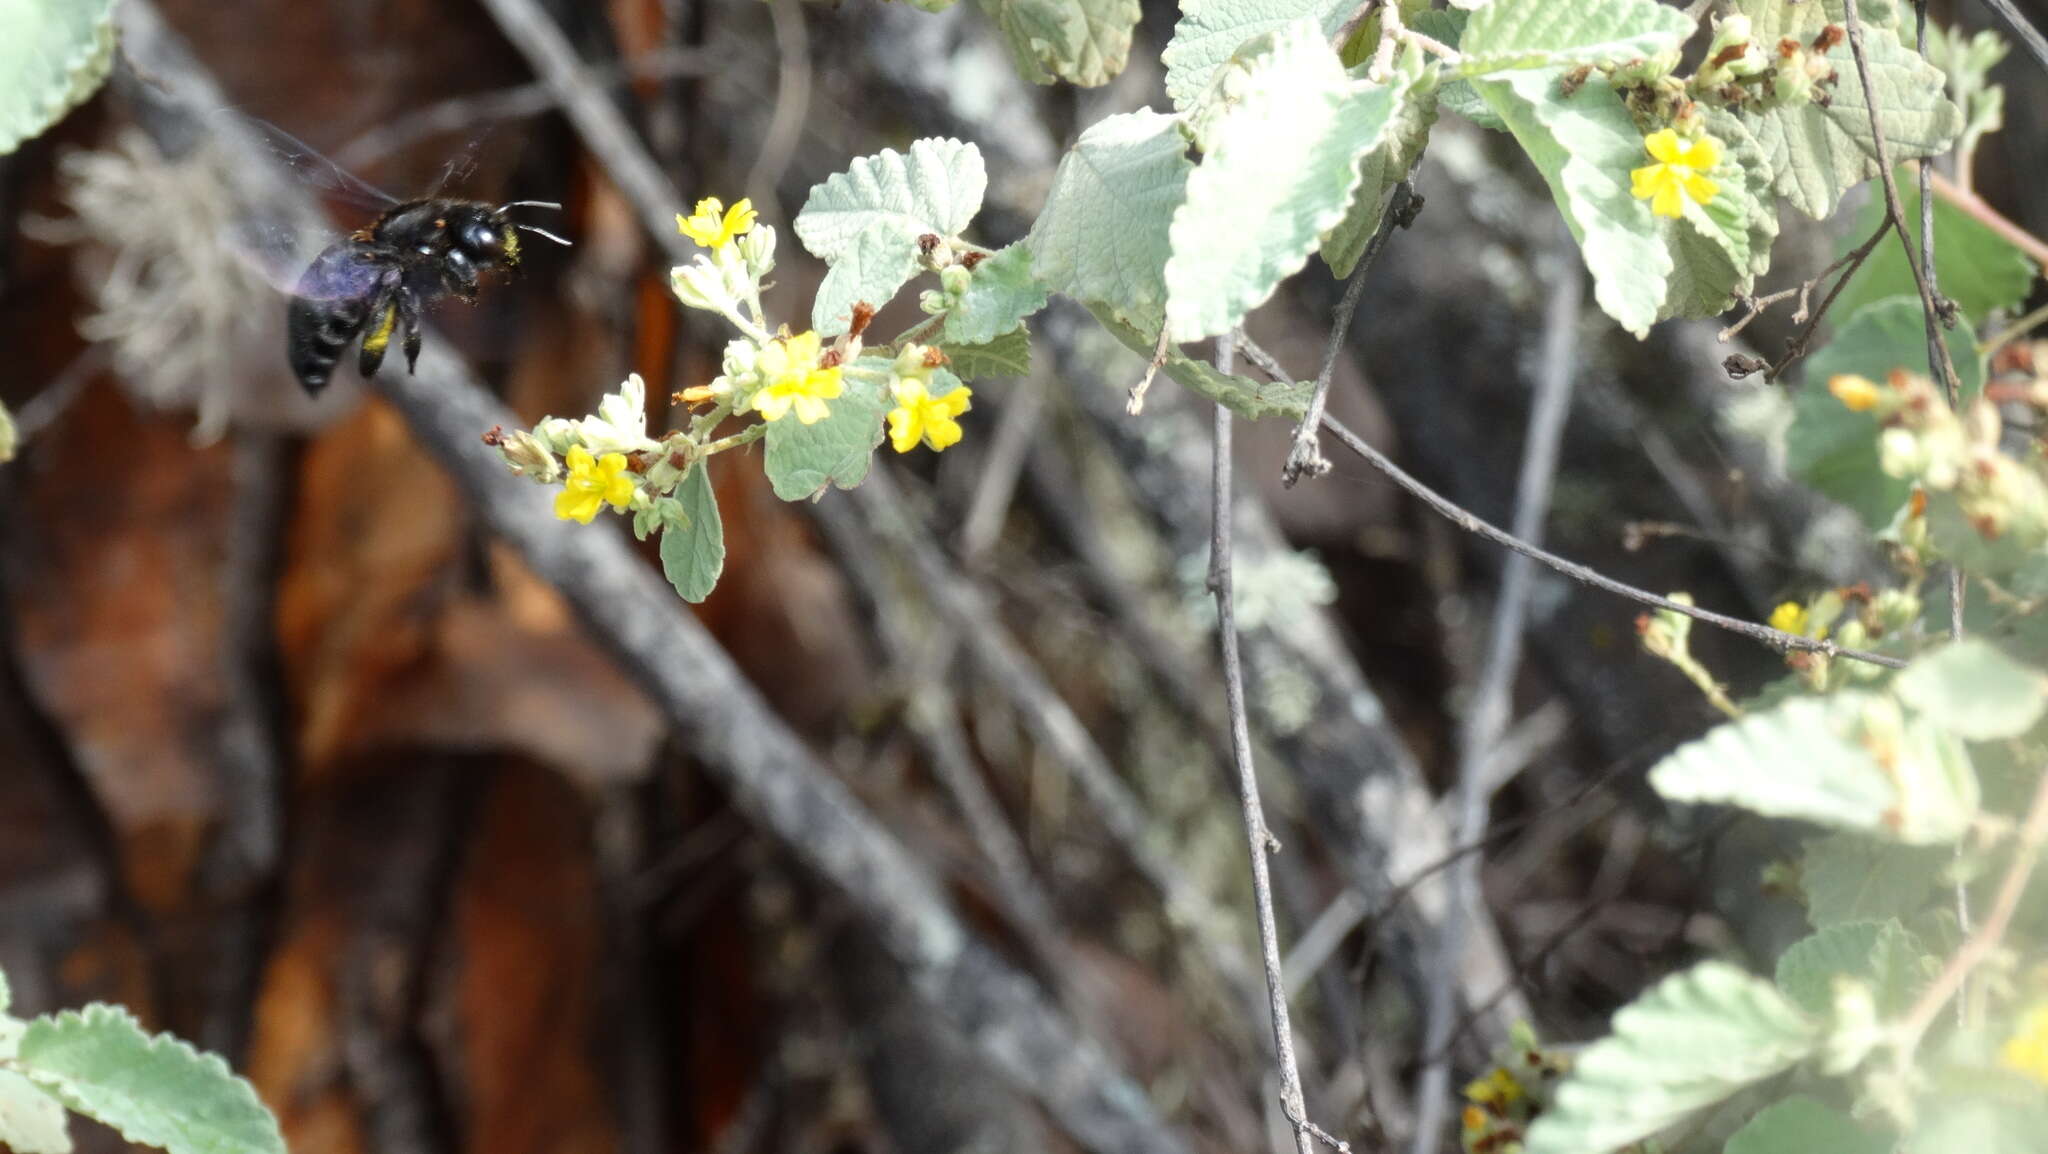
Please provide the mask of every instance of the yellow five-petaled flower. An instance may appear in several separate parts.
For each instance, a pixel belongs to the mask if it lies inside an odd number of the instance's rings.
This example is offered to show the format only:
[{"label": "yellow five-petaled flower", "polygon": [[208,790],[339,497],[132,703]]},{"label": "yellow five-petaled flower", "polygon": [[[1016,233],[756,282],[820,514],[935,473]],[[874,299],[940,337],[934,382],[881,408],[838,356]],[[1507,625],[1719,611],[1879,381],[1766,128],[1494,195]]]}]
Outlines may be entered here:
[{"label": "yellow five-petaled flower", "polygon": [[702,246],[716,251],[753,228],[757,215],[749,199],[742,198],[728,210],[718,198],[706,198],[697,202],[692,216],[686,218],[678,213],[677,222],[680,232]]},{"label": "yellow five-petaled flower", "polygon": [[1718,193],[1718,183],[1700,173],[1716,167],[1720,159],[1720,145],[1710,137],[1702,137],[1688,143],[1681,140],[1672,129],[1663,129],[1645,138],[1645,145],[1655,163],[1632,170],[1632,194],[1639,199],[1649,199],[1654,215],[1675,218],[1682,216],[1684,200],[1688,198],[1703,205]]},{"label": "yellow five-petaled flower", "polygon": [[635,488],[634,480],[627,474],[628,460],[624,454],[613,452],[594,458],[587,448],[577,444],[565,453],[568,472],[563,492],[556,497],[554,511],[559,518],[590,524],[605,503],[624,510],[630,504]]},{"label": "yellow five-petaled flower", "polygon": [[753,396],[752,404],[765,421],[777,421],[793,410],[800,424],[810,425],[829,416],[829,409],[824,401],[841,396],[841,369],[837,366],[819,367],[821,342],[816,333],[808,331],[798,335],[781,337],[763,346],[755,364],[765,381]]},{"label": "yellow five-petaled flower", "polygon": [[892,389],[898,405],[887,416],[892,446],[899,453],[907,453],[921,442],[940,452],[959,442],[963,434],[957,418],[971,407],[971,389],[963,385],[935,398],[924,381],[915,377],[904,377],[896,381]]}]

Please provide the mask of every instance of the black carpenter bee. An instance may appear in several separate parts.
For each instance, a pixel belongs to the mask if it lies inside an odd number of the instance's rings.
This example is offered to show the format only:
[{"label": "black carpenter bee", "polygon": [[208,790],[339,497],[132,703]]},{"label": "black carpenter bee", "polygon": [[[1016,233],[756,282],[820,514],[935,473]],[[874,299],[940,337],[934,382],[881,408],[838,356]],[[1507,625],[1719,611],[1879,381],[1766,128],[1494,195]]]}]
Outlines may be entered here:
[{"label": "black carpenter bee", "polygon": [[368,226],[323,249],[298,279],[288,308],[287,349],[291,367],[308,393],[316,393],[326,385],[339,358],[360,335],[358,369],[365,379],[377,372],[394,334],[403,326],[403,346],[409,370],[415,364],[421,346],[421,315],[424,307],[447,294],[473,304],[482,274],[515,268],[521,255],[516,231],[526,231],[567,246],[570,242],[536,226],[508,219],[507,210],[519,207],[560,208],[554,202],[516,201],[494,207],[478,201],[434,197],[394,204]]}]

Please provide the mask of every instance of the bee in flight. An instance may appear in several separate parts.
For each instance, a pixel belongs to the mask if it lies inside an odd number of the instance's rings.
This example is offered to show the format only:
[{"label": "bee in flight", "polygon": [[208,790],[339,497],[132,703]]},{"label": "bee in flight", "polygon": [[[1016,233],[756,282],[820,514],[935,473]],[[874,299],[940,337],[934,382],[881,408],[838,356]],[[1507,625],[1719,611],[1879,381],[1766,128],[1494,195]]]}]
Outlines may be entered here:
[{"label": "bee in flight", "polygon": [[422,309],[445,295],[473,304],[482,274],[515,268],[521,255],[517,232],[523,230],[567,246],[570,242],[540,227],[508,219],[507,210],[520,207],[560,209],[554,202],[516,201],[494,207],[478,201],[434,197],[394,204],[368,226],[323,249],[298,279],[288,307],[287,349],[290,365],[307,392],[316,393],[326,385],[339,358],[360,337],[357,366],[365,379],[375,374],[395,333],[403,326],[402,344],[410,371],[420,351]]}]

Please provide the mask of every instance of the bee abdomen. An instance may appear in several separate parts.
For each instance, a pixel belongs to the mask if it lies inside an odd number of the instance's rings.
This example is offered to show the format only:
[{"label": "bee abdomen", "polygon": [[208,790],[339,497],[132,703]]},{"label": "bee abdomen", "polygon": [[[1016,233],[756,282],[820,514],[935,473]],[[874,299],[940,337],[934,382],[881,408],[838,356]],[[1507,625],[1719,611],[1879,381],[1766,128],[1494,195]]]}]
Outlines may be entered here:
[{"label": "bee abdomen", "polygon": [[365,327],[370,307],[387,275],[374,253],[359,241],[340,242],[323,251],[303,275],[288,308],[287,351],[291,368],[309,393],[316,393],[328,383],[340,356]]}]

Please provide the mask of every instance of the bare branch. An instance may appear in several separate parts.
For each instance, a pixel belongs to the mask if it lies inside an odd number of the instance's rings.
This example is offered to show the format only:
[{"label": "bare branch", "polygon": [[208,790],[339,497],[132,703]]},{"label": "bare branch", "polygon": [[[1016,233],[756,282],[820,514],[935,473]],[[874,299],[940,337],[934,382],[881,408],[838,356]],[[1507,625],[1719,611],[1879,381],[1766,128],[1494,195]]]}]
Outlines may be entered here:
[{"label": "bare branch", "polygon": [[2021,42],[2044,68],[2048,68],[2048,38],[2024,17],[2010,0],[1984,0],[1985,4],[2003,19]]}]

